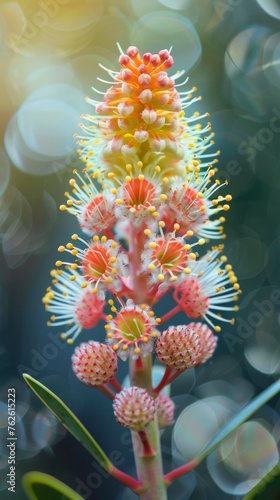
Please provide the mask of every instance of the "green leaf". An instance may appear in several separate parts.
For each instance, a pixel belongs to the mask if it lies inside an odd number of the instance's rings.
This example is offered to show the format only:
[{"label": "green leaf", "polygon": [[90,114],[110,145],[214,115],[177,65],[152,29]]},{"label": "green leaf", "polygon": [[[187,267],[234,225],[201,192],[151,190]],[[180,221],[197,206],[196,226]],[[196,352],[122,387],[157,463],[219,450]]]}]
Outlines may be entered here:
[{"label": "green leaf", "polygon": [[79,495],[73,490],[63,483],[57,479],[47,474],[41,472],[37,472],[33,471],[35,472],[30,472],[24,475],[22,482],[24,490],[28,496],[29,500],[40,500],[44,499],[59,500],[83,500],[81,496]]},{"label": "green leaf", "polygon": [[210,442],[202,452],[195,460],[200,462],[218,447],[222,442],[224,440],[234,432],[241,424],[247,420],[260,408],[272,398],[280,391],[280,380],[278,380],[255,398],[235,416],[234,416],[230,422],[226,424]]},{"label": "green leaf", "polygon": [[260,500],[266,498],[264,499],[277,498],[280,490],[280,463],[279,463],[267,473],[254,487],[254,488],[247,493],[243,499],[244,500],[251,500],[255,498]]},{"label": "green leaf", "polygon": [[47,388],[28,374],[23,374],[24,379],[30,387],[48,408],[66,428],[92,455],[102,466],[106,470],[110,473],[114,468],[112,463],[84,426],[68,407],[63,402],[63,401]]}]

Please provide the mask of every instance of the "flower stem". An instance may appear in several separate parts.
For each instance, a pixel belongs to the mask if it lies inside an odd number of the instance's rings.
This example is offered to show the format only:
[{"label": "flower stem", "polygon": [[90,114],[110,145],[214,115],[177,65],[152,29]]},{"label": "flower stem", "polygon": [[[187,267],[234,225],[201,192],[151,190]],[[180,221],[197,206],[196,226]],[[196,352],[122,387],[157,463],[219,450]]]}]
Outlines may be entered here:
[{"label": "flower stem", "polygon": [[161,323],[162,323],[168,320],[173,317],[173,316],[181,311],[181,307],[178,305],[175,306],[175,307],[168,312],[163,316],[161,318]]},{"label": "flower stem", "polygon": [[198,465],[199,465],[199,462],[196,458],[188,463],[182,466],[175,469],[164,476],[164,479],[168,487],[174,480],[175,480],[187,473],[193,469]]},{"label": "flower stem", "polygon": [[[142,483],[143,487],[137,492],[141,500],[167,500],[166,488],[166,484],[163,477],[163,471],[159,432],[158,428],[157,417],[145,428],[145,438],[143,442],[143,434],[139,435],[140,433],[135,431],[131,431],[138,480]],[[152,391],[152,359],[150,355],[143,359],[141,364],[134,360],[130,359],[130,379],[131,385],[135,385],[144,388],[148,391]],[[150,453],[152,449],[153,453]]]}]

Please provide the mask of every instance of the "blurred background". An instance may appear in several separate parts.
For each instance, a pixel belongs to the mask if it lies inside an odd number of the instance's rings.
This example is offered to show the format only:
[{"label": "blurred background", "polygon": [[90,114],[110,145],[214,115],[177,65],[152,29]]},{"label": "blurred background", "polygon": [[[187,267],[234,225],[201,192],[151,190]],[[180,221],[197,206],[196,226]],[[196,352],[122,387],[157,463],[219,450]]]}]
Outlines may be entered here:
[{"label": "blurred background", "polygon": [[[7,488],[7,388],[15,388],[17,409],[17,486],[14,500],[23,500],[20,479],[27,470],[39,470],[55,475],[87,499],[127,500],[136,498],[106,474],[31,393],[20,375],[28,372],[57,393],[80,418],[117,466],[133,474],[133,456],[128,432],[115,423],[110,400],[81,384],[72,375],[70,358],[74,348],[62,342],[56,329],[48,329],[41,298],[50,282],[49,272],[57,258],[57,246],[65,243],[77,229],[75,218],[58,211],[73,168],[79,165],[73,134],[77,132],[81,113],[95,111],[84,102],[85,95],[99,98],[92,85],[101,91],[108,86],[95,78],[107,78],[99,63],[111,69],[118,69],[117,41],[124,50],[130,45],[137,45],[142,53],[173,47],[174,70],[184,69],[190,77],[188,87],[196,86],[203,99],[196,109],[210,112],[217,149],[221,150],[219,167],[221,180],[229,182],[228,190],[234,197],[227,215],[225,252],[238,277],[243,291],[234,327],[223,325],[216,353],[210,362],[195,371],[190,369],[173,385],[171,394],[176,404],[177,423],[162,434],[165,465],[167,470],[192,458],[227,420],[253,397],[279,377],[280,245],[280,0],[22,0],[11,2],[0,0],[0,52],[1,70],[0,93],[1,120],[0,167],[0,377],[0,497],[10,498]],[[239,499],[279,461],[280,419],[280,403],[276,397],[261,410],[194,472],[180,480],[170,491],[170,499]],[[103,325],[92,332],[84,332],[82,340],[103,340]],[[120,363],[119,380],[125,377],[126,363]],[[273,498],[279,498],[280,484],[275,489]]]}]

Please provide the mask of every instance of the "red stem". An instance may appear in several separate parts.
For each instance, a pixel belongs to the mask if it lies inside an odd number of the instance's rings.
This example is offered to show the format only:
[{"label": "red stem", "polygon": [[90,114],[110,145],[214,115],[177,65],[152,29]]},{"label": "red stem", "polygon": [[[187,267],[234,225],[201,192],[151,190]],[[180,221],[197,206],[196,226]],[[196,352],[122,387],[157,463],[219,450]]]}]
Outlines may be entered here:
[{"label": "red stem", "polygon": [[96,387],[104,394],[111,399],[114,400],[115,397],[115,393],[105,384],[101,385]]},{"label": "red stem", "polygon": [[143,430],[138,432],[141,442],[143,446],[143,450],[141,454],[142,457],[148,457],[155,456],[155,451],[151,445],[146,432]]},{"label": "red stem", "polygon": [[136,480],[132,477],[123,472],[114,466],[112,464],[112,468],[108,471],[113,477],[127,486],[133,491],[137,492],[142,486],[142,483]]},{"label": "red stem", "polygon": [[122,386],[118,381],[115,376],[113,376],[108,383],[118,392],[120,392],[123,388]]},{"label": "red stem", "polygon": [[162,378],[157,387],[153,389],[153,394],[154,392],[157,396],[163,388],[169,383],[169,378],[171,374],[173,371],[173,369],[167,366],[166,365],[165,371]]},{"label": "red stem", "polygon": [[181,307],[178,305],[175,306],[175,307],[168,312],[162,317],[161,318],[161,323],[162,323],[168,320],[174,316],[176,314],[181,311]]},{"label": "red stem", "polygon": [[172,482],[193,469],[199,464],[199,462],[196,458],[188,463],[182,466],[175,469],[164,476],[165,483],[166,483],[168,487]]}]

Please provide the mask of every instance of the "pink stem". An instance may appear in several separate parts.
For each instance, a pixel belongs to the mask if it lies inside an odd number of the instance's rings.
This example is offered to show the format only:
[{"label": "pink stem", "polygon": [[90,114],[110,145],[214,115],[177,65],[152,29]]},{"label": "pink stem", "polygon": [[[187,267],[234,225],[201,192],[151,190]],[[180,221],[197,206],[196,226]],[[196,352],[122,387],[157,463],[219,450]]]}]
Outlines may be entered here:
[{"label": "pink stem", "polygon": [[146,432],[143,430],[138,432],[139,436],[143,446],[143,450],[141,454],[142,457],[148,457],[155,456],[155,451],[151,445]]},{"label": "pink stem", "polygon": [[142,483],[136,480],[132,477],[123,472],[114,466],[112,466],[112,467],[108,472],[116,479],[121,482],[125,485],[129,487],[132,491],[136,491],[140,489],[142,485]]},{"label": "pink stem", "polygon": [[101,385],[96,387],[104,394],[111,399],[114,400],[115,397],[115,393],[105,384]]},{"label": "pink stem", "polygon": [[170,472],[164,476],[165,483],[166,483],[168,487],[172,482],[193,469],[199,464],[199,460],[195,459],[190,462]]},{"label": "pink stem", "polygon": [[168,312],[162,317],[161,318],[161,323],[162,323],[168,320],[174,316],[176,314],[181,311],[181,307],[178,305],[175,306],[175,307]]},{"label": "pink stem", "polygon": [[120,392],[123,388],[122,386],[118,381],[115,376],[113,376],[108,383],[118,392]]},{"label": "pink stem", "polygon": [[153,389],[153,394],[154,392],[157,396],[160,392],[169,382],[170,375],[172,374],[173,370],[173,369],[167,366],[166,366],[164,374],[160,382],[157,387]]},{"label": "pink stem", "polygon": [[153,394],[154,394],[158,395],[163,388],[177,378],[177,377],[186,370],[175,370],[169,367],[166,367],[166,369],[161,381],[155,389],[153,389]]}]

